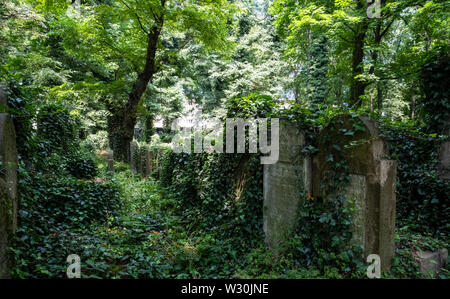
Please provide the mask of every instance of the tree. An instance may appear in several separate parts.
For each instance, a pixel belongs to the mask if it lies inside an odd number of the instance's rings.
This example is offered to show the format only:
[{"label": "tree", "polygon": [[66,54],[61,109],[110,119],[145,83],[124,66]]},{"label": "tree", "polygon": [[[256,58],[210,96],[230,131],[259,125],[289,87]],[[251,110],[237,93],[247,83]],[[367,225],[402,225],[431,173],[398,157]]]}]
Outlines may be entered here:
[{"label": "tree", "polygon": [[[418,9],[422,7],[431,6],[440,12],[434,15],[439,18],[445,15],[443,12],[442,1],[427,1],[405,0],[399,1],[381,0],[380,18],[371,18],[368,12],[369,7],[366,0],[346,0],[332,1],[316,0],[312,1],[298,0],[276,0],[272,3],[271,11],[276,17],[276,25],[279,32],[288,42],[288,56],[303,62],[310,60],[310,48],[316,39],[326,35],[332,48],[330,52],[333,69],[329,69],[332,74],[340,76],[343,80],[332,80],[340,83],[347,82],[343,92],[347,94],[346,101],[350,106],[357,108],[362,106],[367,87],[377,81],[385,70],[380,62],[380,54],[383,44],[398,22],[403,22],[410,14],[415,15]],[[379,97],[378,102],[382,103],[381,85],[377,88]]]},{"label": "tree", "polygon": [[[77,19],[76,32],[77,38],[72,38],[72,45],[65,45],[74,50],[85,50],[84,54],[78,53],[74,55],[85,55],[89,60],[93,60],[107,66],[102,76],[94,75],[100,84],[105,84],[116,91],[115,99],[106,104],[111,115],[108,120],[110,144],[119,160],[127,160],[129,156],[129,144],[132,140],[137,118],[137,110],[143,96],[156,73],[169,63],[173,55],[191,41],[195,41],[203,44],[209,49],[219,49],[225,52],[231,50],[232,44],[227,39],[228,19],[235,10],[235,6],[224,0],[201,1],[151,0],[142,1],[134,0],[120,0],[106,2],[99,4],[86,5],[82,10],[82,15]],[[35,6],[53,14],[63,15],[66,1],[60,0],[38,0]],[[163,37],[176,34],[181,41],[178,49],[173,49],[163,42]]]}]

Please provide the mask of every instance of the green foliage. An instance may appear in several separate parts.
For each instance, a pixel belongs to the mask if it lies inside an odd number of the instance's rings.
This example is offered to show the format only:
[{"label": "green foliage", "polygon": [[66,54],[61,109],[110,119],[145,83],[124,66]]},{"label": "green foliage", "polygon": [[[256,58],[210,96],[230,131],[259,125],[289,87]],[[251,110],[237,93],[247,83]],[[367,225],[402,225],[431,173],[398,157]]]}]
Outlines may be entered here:
[{"label": "green foliage", "polygon": [[363,250],[352,242],[352,234],[351,230],[352,216],[351,211],[353,208],[351,204],[345,202],[343,196],[338,196],[328,200],[316,199],[309,197],[299,208],[299,218],[297,227],[291,240],[286,245],[291,247],[293,257],[296,263],[303,267],[313,267],[322,275],[327,276],[335,272],[335,278],[352,277],[364,277],[364,271],[366,266],[361,258]]},{"label": "green foliage", "polygon": [[450,194],[450,182],[447,180],[439,179],[437,171],[439,140],[435,134],[425,134],[416,129],[408,127],[396,126],[386,124],[383,133],[389,144],[390,157],[398,162],[396,193],[397,197],[397,203],[396,208],[398,222],[410,225],[410,230],[421,232],[431,232],[437,236],[442,232],[449,232],[449,225],[447,220],[450,216],[450,209],[448,199],[448,194]]},{"label": "green foliage", "polygon": [[447,50],[444,47],[441,54],[428,63],[423,66],[421,79],[424,92],[426,97],[423,103],[424,113],[424,118],[427,130],[430,133],[435,133],[449,135],[450,125],[450,100],[448,86],[450,86],[450,80],[448,75],[450,72],[450,57]]},{"label": "green foliage", "polygon": [[116,185],[82,181],[46,175],[33,174],[21,169],[19,184],[20,203],[19,218],[19,226],[16,236],[16,241],[13,248],[16,263],[13,273],[14,277],[26,278],[64,277],[66,267],[65,260],[69,249],[79,246],[77,238],[72,238],[77,230],[84,230],[90,228],[93,223],[103,223],[118,213],[121,206],[119,189]]},{"label": "green foliage", "polygon": [[270,116],[275,113],[279,105],[276,100],[269,96],[265,95],[260,95],[256,93],[253,93],[249,95],[244,97],[231,99],[227,103],[227,117],[241,118],[245,119],[259,117],[265,118]]},{"label": "green foliage", "polygon": [[[224,238],[233,236],[233,243],[240,247],[244,245],[240,242],[251,242],[252,238],[249,236],[261,237],[262,223],[262,173],[258,156],[206,154],[176,154],[172,152],[168,152],[163,163],[161,181],[163,185],[169,188],[171,194],[175,196],[175,208],[187,219],[196,219],[195,223],[188,223],[187,227],[195,226],[191,228],[215,231],[221,234]],[[220,173],[215,170],[222,169]]]},{"label": "green foliage", "polygon": [[96,176],[98,171],[96,163],[92,158],[87,156],[83,157],[79,156],[80,157],[75,157],[72,159],[68,161],[68,163],[67,168],[70,174],[76,178],[81,179],[88,179],[92,178]]},{"label": "green foliage", "polygon": [[[417,261],[418,257],[417,255],[418,251],[436,251],[443,248],[448,248],[448,234],[442,233],[438,236],[427,233],[419,233],[412,231],[410,226],[401,224],[397,226],[396,241],[396,248],[397,248],[391,273],[385,275],[383,278],[411,278],[415,279],[420,278],[435,278],[420,272]],[[450,268],[448,263],[441,271],[437,278],[444,279],[448,279],[450,274]]]},{"label": "green foliage", "polygon": [[69,111],[64,106],[54,105],[49,105],[41,108],[37,116],[37,134],[45,143],[45,147],[47,151],[52,151],[56,150],[68,152],[77,137],[76,134],[76,130],[75,126],[76,122],[74,118],[70,116]]},{"label": "green foliage", "polygon": [[33,106],[29,104],[29,100],[24,98],[21,89],[17,85],[13,84],[11,86],[7,86],[6,92],[8,97],[7,106],[8,104],[7,112],[9,112],[13,120],[15,129],[16,137],[16,147],[20,156],[24,159],[29,159],[32,154],[33,146],[32,134],[33,130],[32,125],[32,120],[34,115]]}]

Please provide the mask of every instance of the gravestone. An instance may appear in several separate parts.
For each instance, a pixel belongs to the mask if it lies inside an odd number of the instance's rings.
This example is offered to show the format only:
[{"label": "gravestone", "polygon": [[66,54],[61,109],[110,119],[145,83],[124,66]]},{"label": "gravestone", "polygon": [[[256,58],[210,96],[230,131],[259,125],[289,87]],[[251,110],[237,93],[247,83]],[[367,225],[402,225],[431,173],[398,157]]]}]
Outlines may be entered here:
[{"label": "gravestone", "polygon": [[139,155],[138,150],[138,146],[136,142],[131,142],[130,145],[130,169],[132,174],[137,174],[138,170],[137,171]]},{"label": "gravestone", "polygon": [[385,141],[379,136],[377,122],[367,117],[353,117],[349,115],[341,115],[333,119],[327,127],[322,130],[319,137],[319,150],[313,161],[313,193],[315,197],[330,198],[330,184],[334,184],[328,180],[333,172],[332,165],[338,162],[343,162],[348,166],[349,184],[335,194],[344,194],[348,205],[350,199],[354,201],[353,222],[352,227],[353,241],[362,247],[365,257],[371,254],[379,254],[381,261],[381,269],[388,272],[392,263],[395,247],[394,233],[395,225],[395,207],[396,199],[395,195],[396,173],[397,163],[393,160],[387,160],[383,158],[387,154]]},{"label": "gravestone", "polygon": [[439,177],[443,179],[450,180],[450,128],[447,132],[446,137],[447,135],[447,140],[443,142],[442,143],[440,147],[439,154],[439,170],[438,168]]},{"label": "gravestone", "polygon": [[114,172],[114,151],[112,150],[108,150],[108,172]]},{"label": "gravestone", "polygon": [[147,148],[149,147],[143,147],[143,149],[141,152],[141,157],[142,167],[141,171],[143,179],[144,178],[146,178],[150,176],[152,172],[152,162],[153,156],[152,151]]},{"label": "gravestone", "polygon": [[444,269],[447,263],[448,257],[448,251],[446,248],[442,248],[437,251],[431,252],[433,251],[422,251],[416,252],[416,260],[418,263],[419,269],[421,273],[435,277],[442,272],[442,269]]},{"label": "gravestone", "polygon": [[301,192],[311,192],[311,159],[308,157],[302,157],[300,152],[305,143],[305,138],[303,133],[294,125],[285,120],[280,120],[279,139],[279,160],[274,164],[265,164],[263,177],[264,195],[263,218],[264,223],[265,241],[271,249],[278,250],[286,235],[296,225],[298,206],[302,197]]},{"label": "gravestone", "polygon": [[148,155],[148,168],[149,166],[148,170],[149,176],[153,173],[153,159],[154,155],[152,150],[149,150]]},{"label": "gravestone", "polygon": [[[0,278],[8,278],[10,274],[11,258],[8,248],[10,243],[10,237],[14,234],[17,227],[17,212],[18,208],[17,195],[17,175],[18,159],[15,136],[15,131],[12,119],[8,113],[0,113]],[[4,86],[0,86],[0,103],[6,105],[7,101]]]},{"label": "gravestone", "polygon": [[17,212],[18,208],[17,197],[17,177],[18,157],[15,140],[15,131],[13,122],[8,113],[0,113],[0,156],[1,166],[0,177],[4,180],[7,185],[10,196],[12,207],[13,232],[15,232],[17,225]]},{"label": "gravestone", "polygon": [[142,178],[146,178],[148,175],[147,158],[148,160],[148,147],[144,146],[143,146],[140,151],[140,170],[141,176]]},{"label": "gravestone", "polygon": [[10,274],[11,260],[11,256],[8,249],[10,242],[10,237],[12,233],[12,218],[10,215],[10,203],[11,199],[8,191],[8,187],[4,180],[0,178],[0,279],[9,278]]}]

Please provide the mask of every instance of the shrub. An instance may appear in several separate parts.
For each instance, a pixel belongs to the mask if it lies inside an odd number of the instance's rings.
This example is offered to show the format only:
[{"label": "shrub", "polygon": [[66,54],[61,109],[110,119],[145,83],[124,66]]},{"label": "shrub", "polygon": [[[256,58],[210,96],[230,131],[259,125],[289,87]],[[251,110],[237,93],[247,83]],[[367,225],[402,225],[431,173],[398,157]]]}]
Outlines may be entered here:
[{"label": "shrub", "polygon": [[97,166],[95,162],[91,157],[76,156],[74,157],[68,161],[68,165],[67,165],[69,173],[75,177],[79,179],[88,179],[92,178],[96,176],[98,172],[98,170]]},{"label": "shrub", "polygon": [[425,134],[407,127],[393,126],[384,125],[384,134],[389,143],[389,149],[391,158],[398,161],[397,182],[396,190],[397,200],[397,218],[401,225],[409,224],[413,230],[420,232],[430,232],[437,236],[441,232],[449,232],[448,220],[450,217],[450,208],[448,200],[448,194],[450,194],[450,181],[439,178],[437,169],[439,141],[435,134]]},{"label": "shrub", "polygon": [[18,220],[19,224],[12,250],[14,254],[15,264],[13,271],[13,277],[22,278],[42,278],[55,277],[64,278],[67,267],[66,259],[69,254],[90,254],[88,246],[95,247],[97,243],[101,241],[92,231],[96,224],[104,223],[113,219],[118,216],[121,209],[120,190],[115,183],[105,183],[87,182],[71,179],[38,174],[30,174],[21,168],[19,181],[20,205]]},{"label": "shrub", "polygon": [[45,148],[49,151],[59,150],[60,151],[69,151],[74,142],[77,138],[76,130],[75,126],[77,122],[72,116],[71,118],[69,111],[64,106],[54,105],[49,105],[41,108],[37,116],[37,135],[40,139],[45,140],[46,144]]}]

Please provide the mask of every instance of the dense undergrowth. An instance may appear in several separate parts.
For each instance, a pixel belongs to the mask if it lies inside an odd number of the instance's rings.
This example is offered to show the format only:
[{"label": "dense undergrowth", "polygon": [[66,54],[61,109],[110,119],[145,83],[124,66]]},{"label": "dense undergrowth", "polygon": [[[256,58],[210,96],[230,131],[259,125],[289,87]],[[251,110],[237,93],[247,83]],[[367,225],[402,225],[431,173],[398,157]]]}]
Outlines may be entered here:
[{"label": "dense undergrowth", "polygon": [[[360,252],[350,241],[351,205],[344,205],[343,197],[337,193],[329,202],[302,192],[304,204],[300,206],[298,225],[290,234],[282,251],[276,254],[268,250],[264,242],[263,223],[262,167],[258,155],[178,154],[168,151],[164,157],[160,171],[156,170],[152,177],[144,180],[130,173],[127,164],[115,163],[116,172],[112,175],[106,171],[105,154],[95,156],[80,144],[69,129],[68,137],[72,142],[59,141],[52,143],[51,136],[47,136],[47,150],[37,154],[29,159],[40,167],[41,171],[36,171],[36,167],[27,170],[22,160],[19,171],[20,200],[19,227],[12,249],[15,259],[13,278],[66,278],[67,255],[74,254],[80,255],[82,277],[87,278],[365,278],[367,265],[360,257]],[[432,170],[432,158],[425,156],[417,164],[422,165],[427,175],[421,178],[407,162],[412,156],[398,143],[392,154],[399,159],[397,248],[391,273],[382,275],[389,278],[421,278],[414,255],[417,250],[434,250],[448,246],[447,223],[441,217],[446,215],[445,187]],[[322,113],[301,108],[290,115],[284,115],[303,128],[308,127],[309,142],[301,152],[314,155],[317,147],[314,136],[333,115],[326,111]],[[253,95],[244,107],[229,107],[229,116],[246,116],[270,115],[270,111],[261,111],[258,107],[270,108],[274,103],[264,104],[266,98]],[[420,208],[409,204],[402,193],[407,186],[424,187],[429,184],[441,184],[438,190],[432,185]],[[438,213],[428,226],[412,225],[417,217],[431,217],[433,213]],[[67,114],[63,111],[52,121],[49,116],[42,119],[41,124],[59,122],[64,125]],[[42,134],[37,133],[33,147],[41,147]],[[345,173],[345,163],[332,165]],[[450,272],[445,268],[439,277],[446,278]],[[422,147],[427,155],[435,156],[430,149]],[[398,136],[388,130],[391,138]],[[80,170],[71,172],[74,165]],[[412,181],[408,179],[411,175],[417,179]],[[426,200],[432,205],[428,208]]]},{"label": "dense undergrowth", "polygon": [[[13,274],[15,278],[64,278],[68,264],[65,260],[69,254],[78,254],[81,259],[82,278],[316,278],[365,277],[363,272],[353,272],[346,276],[342,274],[349,263],[344,260],[345,252],[341,252],[323,262],[324,268],[317,261],[307,266],[305,256],[294,250],[287,250],[285,254],[274,256],[264,245],[262,234],[262,218],[253,217],[255,227],[253,233],[246,233],[246,222],[252,222],[241,218],[240,208],[226,217],[235,217],[234,222],[217,218],[208,211],[181,205],[170,189],[163,188],[153,179],[143,180],[126,170],[116,174],[111,178],[106,177],[92,182],[60,181],[46,184],[27,173],[22,173],[22,186],[27,186],[23,194],[20,215],[20,226],[13,249],[16,262]],[[431,235],[414,233],[406,227],[400,227],[397,231],[397,251],[392,272],[388,277],[405,278],[417,278],[422,277],[412,256],[412,248],[435,249],[445,246],[444,242],[434,239]],[[303,238],[297,235],[288,242],[288,248],[302,248],[299,243]],[[87,204],[70,205],[71,199]],[[310,208],[309,217],[316,220],[314,213]],[[33,189],[38,182],[43,183],[43,187]],[[446,271],[440,277],[445,278]],[[102,162],[100,169],[105,168]],[[57,205],[46,205],[52,202]],[[117,193],[120,189],[120,199]]]}]

